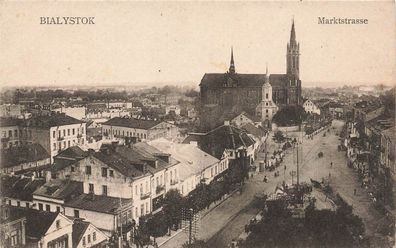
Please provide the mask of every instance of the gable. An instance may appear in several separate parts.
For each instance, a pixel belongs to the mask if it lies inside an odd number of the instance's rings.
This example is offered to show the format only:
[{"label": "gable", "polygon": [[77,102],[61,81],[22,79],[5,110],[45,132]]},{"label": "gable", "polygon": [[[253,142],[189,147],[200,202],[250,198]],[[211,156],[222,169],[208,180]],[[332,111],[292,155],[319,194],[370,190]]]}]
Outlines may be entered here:
[{"label": "gable", "polygon": [[[108,239],[107,235],[106,235],[92,224],[90,222],[89,225],[85,230],[84,232],[80,234],[79,239],[76,243],[75,246],[76,248],[81,247],[91,246],[102,242]],[[85,239],[85,245],[83,245],[83,239]],[[90,242],[88,244],[88,234]]]},{"label": "gable", "polygon": [[[54,220],[46,232],[45,235],[47,235],[54,232],[67,227],[70,227],[70,231],[72,231],[71,226],[72,228],[73,221],[68,218],[62,214],[60,213],[59,213]],[[59,223],[59,228],[57,227],[57,223]]]}]

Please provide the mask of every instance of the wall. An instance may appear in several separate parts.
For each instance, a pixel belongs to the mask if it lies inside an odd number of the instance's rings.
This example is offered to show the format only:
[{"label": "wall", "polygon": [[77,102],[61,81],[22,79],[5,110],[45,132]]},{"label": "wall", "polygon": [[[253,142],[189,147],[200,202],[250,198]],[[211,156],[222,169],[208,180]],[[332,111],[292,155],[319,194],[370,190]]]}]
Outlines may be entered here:
[{"label": "wall", "polygon": [[[107,236],[102,232],[96,228],[91,224],[90,224],[81,238],[80,242],[79,242],[75,248],[88,248],[107,240]],[[90,243],[88,243],[88,235],[90,235]],[[83,245],[83,238],[85,238],[85,245]],[[94,237],[93,233],[95,233],[95,240],[92,238]]]},{"label": "wall", "polygon": [[[116,230],[115,225],[116,227],[116,215],[103,213],[96,212],[88,210],[86,210],[76,209],[79,210],[79,217],[86,220],[90,222],[95,226],[100,229],[103,229],[109,232],[112,232]],[[74,208],[68,207],[66,205],[65,210],[65,215],[68,216],[74,216]]]}]

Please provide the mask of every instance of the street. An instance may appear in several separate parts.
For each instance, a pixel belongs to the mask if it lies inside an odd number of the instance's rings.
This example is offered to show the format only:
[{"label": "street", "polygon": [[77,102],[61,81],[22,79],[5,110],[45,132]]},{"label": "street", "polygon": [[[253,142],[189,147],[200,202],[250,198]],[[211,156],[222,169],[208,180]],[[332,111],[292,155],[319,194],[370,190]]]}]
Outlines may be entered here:
[{"label": "street", "polygon": [[[330,183],[334,190],[342,196],[347,202],[353,206],[353,212],[361,217],[366,227],[366,233],[370,236],[374,235],[381,216],[373,207],[366,193],[360,186],[355,171],[347,166],[345,152],[338,152],[337,147],[340,142],[339,138],[336,134],[340,132],[343,123],[339,121],[334,121],[330,133],[325,130],[313,137],[313,139],[303,139],[300,148],[300,182],[309,182],[311,178],[320,182],[324,178],[330,180]],[[260,211],[251,204],[256,193],[263,192],[267,194],[274,192],[276,185],[280,185],[284,179],[287,184],[291,184],[292,180],[291,171],[296,171],[296,149],[291,148],[286,153],[282,165],[277,168],[281,176],[274,178],[274,172],[257,173],[252,179],[247,180],[242,194],[235,194],[217,207],[201,219],[199,232],[197,238],[208,241],[209,247],[226,247],[244,231],[244,226]],[[179,247],[188,240],[187,234],[182,232],[160,247]],[[272,140],[272,134],[270,134],[267,144],[269,154],[278,147]],[[265,174],[269,180],[267,184],[262,181]],[[260,154],[257,161],[262,160],[265,154]],[[323,152],[323,158],[318,157],[318,152]],[[296,183],[296,178],[294,177],[292,182]],[[286,171],[284,171],[284,165],[286,165]],[[356,189],[356,195],[354,195],[354,189]],[[326,133],[325,138],[322,133]]]}]

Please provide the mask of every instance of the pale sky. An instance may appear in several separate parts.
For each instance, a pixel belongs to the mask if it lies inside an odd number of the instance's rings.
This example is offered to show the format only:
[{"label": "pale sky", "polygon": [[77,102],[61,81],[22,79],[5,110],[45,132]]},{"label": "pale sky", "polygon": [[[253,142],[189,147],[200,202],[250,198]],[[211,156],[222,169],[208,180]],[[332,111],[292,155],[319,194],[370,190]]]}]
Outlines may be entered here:
[{"label": "pale sky", "polygon": [[[228,69],[230,57],[230,47],[233,46],[237,73],[265,73],[266,62],[270,73],[286,73],[286,46],[290,33],[291,21],[294,15],[297,39],[300,43],[300,75],[304,86],[329,86],[329,82],[335,82],[334,86],[360,84],[396,84],[396,29],[395,4],[391,2],[289,2],[277,3],[273,2],[249,3],[236,2],[166,3],[133,2],[64,3],[60,2],[46,3],[4,3],[0,4],[0,84],[4,86],[21,86],[104,85],[115,84],[170,83],[174,82],[198,84],[204,74],[210,72],[224,72]],[[40,25],[40,16],[94,16],[96,25]],[[369,25],[318,25],[318,17],[367,18]]]}]

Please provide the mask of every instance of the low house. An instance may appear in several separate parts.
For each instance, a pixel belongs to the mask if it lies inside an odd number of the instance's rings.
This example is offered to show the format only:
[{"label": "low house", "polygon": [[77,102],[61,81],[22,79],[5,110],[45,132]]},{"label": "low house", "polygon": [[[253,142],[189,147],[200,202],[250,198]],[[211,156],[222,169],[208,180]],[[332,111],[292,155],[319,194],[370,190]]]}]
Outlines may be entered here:
[{"label": "low house", "polygon": [[150,140],[162,137],[169,138],[175,138],[179,136],[178,128],[173,124],[167,122],[161,121],[130,118],[115,117],[102,124],[102,132],[104,136],[112,138],[117,137],[119,138],[134,137],[138,138],[140,140]]},{"label": "low house", "polygon": [[16,147],[11,147],[7,149],[2,150],[0,159],[1,161],[0,165],[1,169],[1,174],[21,174],[27,172],[33,172],[37,175],[42,175],[42,171],[50,166],[51,159],[49,153],[39,144],[28,144]]},{"label": "low house", "polygon": [[36,190],[33,194],[33,201],[35,208],[41,211],[58,212],[65,213],[64,205],[65,203],[83,193],[83,184],[84,183],[70,180],[54,179],[46,183]]},{"label": "low house", "polygon": [[306,113],[316,114],[320,115],[321,113],[320,107],[317,105],[312,101],[308,99],[309,100],[307,100],[303,103],[303,107]]},{"label": "low house", "polygon": [[1,199],[6,205],[19,207],[34,208],[33,196],[33,192],[45,184],[45,180],[41,178],[37,179],[33,177],[17,176],[3,176],[1,179]]},{"label": "low house", "polygon": [[132,200],[130,199],[91,194],[82,194],[64,203],[65,215],[83,219],[89,221],[95,226],[103,231],[106,235],[110,236],[116,232],[122,224],[125,228],[131,224],[132,216]]}]

